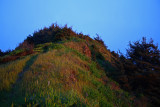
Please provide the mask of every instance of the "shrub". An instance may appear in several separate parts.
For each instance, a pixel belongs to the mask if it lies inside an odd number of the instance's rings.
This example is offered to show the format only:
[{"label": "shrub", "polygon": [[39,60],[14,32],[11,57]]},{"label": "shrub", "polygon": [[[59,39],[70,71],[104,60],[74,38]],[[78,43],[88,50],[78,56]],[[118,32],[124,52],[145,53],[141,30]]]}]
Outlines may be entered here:
[{"label": "shrub", "polygon": [[97,33],[96,36],[94,39],[95,40],[106,47],[103,40],[101,38]]}]

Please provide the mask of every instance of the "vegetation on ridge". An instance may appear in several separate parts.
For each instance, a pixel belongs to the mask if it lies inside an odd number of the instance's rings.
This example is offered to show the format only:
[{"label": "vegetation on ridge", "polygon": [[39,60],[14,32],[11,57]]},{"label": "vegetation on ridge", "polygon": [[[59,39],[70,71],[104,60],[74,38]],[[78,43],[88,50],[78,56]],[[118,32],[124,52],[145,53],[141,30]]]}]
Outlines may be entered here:
[{"label": "vegetation on ridge", "polygon": [[33,36],[28,36],[15,50],[6,52],[0,52],[0,105],[5,106],[92,106],[100,106],[104,107],[109,106],[118,106],[122,107],[135,106],[155,106],[159,105],[159,84],[160,74],[159,76],[160,53],[157,46],[155,46],[151,40],[148,44],[145,38],[140,42],[130,43],[130,49],[128,49],[128,56],[127,58],[114,52],[110,52],[106,47],[103,41],[98,35],[93,39],[86,35],[80,33],[76,33],[66,26],[62,27],[52,24],[54,25],[34,33]]}]

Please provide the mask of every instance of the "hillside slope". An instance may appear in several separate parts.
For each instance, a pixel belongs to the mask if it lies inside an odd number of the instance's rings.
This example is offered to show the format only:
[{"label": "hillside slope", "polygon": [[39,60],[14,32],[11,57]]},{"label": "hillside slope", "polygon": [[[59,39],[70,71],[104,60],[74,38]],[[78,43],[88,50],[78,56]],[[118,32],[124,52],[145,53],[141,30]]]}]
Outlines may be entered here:
[{"label": "hillside slope", "polygon": [[[152,40],[148,45],[146,41],[141,42],[135,42],[138,46],[142,46],[142,48],[137,50],[135,57],[137,57],[137,52],[145,56],[148,62],[141,60],[143,56],[139,55],[140,59],[138,65],[130,59],[109,50],[107,48],[103,41],[98,35],[93,39],[88,36],[81,33],[77,33],[67,26],[61,27],[54,24],[48,28],[45,28],[34,33],[32,36],[30,35],[12,51],[2,52],[0,50],[0,106],[5,107],[10,106],[47,106],[71,106],[75,107],[79,106],[100,107],[127,107],[136,106],[141,107],[156,106],[160,105],[159,91],[160,87],[160,59],[160,52],[154,44]],[[143,46],[148,47],[144,50]],[[144,67],[147,63],[149,65]]]},{"label": "hillside slope", "polygon": [[[1,65],[0,66],[0,105],[3,106],[67,106],[119,106],[133,106],[133,98],[126,92],[121,89],[118,84],[107,76],[107,72],[104,70],[112,70],[112,67],[103,68],[104,62],[109,65],[111,62],[114,63],[114,58],[111,54],[106,48],[104,44],[100,39],[94,40],[89,37],[85,35],[79,34],[74,33],[71,29],[66,27],[62,28],[53,25],[49,29],[45,28],[45,29],[35,33],[34,35],[29,37],[13,51],[7,55],[0,58]],[[52,34],[46,34],[45,31],[48,33],[49,30],[57,30],[50,33]]]}]

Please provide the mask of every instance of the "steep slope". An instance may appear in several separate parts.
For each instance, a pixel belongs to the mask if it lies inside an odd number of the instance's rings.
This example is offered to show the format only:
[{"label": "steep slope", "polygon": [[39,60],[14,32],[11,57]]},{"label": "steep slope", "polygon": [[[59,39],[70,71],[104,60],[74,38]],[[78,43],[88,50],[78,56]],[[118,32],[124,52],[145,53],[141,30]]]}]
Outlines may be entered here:
[{"label": "steep slope", "polygon": [[74,33],[71,29],[66,27],[62,28],[53,25],[49,29],[45,28],[45,29],[35,33],[33,36],[29,36],[23,43],[8,55],[1,57],[0,62],[1,62],[0,69],[0,105],[5,106],[70,106],[100,106],[104,107],[109,106],[132,106],[134,98],[120,88],[118,84],[107,76],[107,71],[113,70],[116,59],[106,48],[102,40],[94,40],[89,37],[85,35],[79,34]]}]

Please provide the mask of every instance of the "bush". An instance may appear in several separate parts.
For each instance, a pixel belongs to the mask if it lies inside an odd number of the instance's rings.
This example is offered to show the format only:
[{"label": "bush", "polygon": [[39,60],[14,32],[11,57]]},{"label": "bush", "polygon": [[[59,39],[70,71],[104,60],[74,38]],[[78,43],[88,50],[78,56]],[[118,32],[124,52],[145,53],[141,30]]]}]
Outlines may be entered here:
[{"label": "bush", "polygon": [[100,44],[105,45],[104,42],[98,34],[95,35],[97,36],[93,39],[95,40],[100,43]]}]

